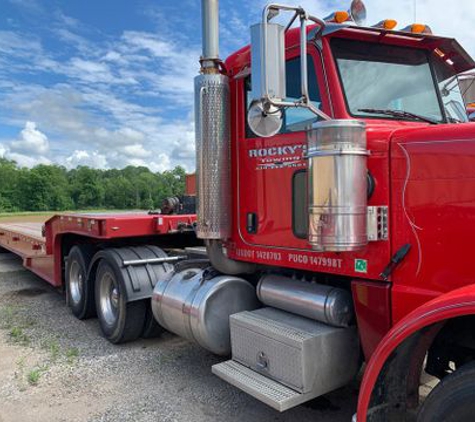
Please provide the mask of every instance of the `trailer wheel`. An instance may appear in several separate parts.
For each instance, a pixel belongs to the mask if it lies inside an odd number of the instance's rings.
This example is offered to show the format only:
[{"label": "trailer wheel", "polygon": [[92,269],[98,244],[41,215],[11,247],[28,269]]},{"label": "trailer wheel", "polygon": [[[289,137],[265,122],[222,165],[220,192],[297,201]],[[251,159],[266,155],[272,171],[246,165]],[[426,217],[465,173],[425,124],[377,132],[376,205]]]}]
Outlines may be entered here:
[{"label": "trailer wheel", "polygon": [[464,366],[447,376],[436,386],[423,403],[418,416],[417,422],[470,422],[474,421],[475,409],[475,361]]},{"label": "trailer wheel", "polygon": [[120,273],[115,272],[112,266],[108,263],[106,259],[102,259],[99,264],[96,276],[95,288],[96,308],[100,326],[104,336],[111,342],[117,344],[123,343],[137,339],[142,333],[145,321],[146,313],[146,303],[142,300],[135,301],[127,303],[126,292],[124,282]]},{"label": "trailer wheel", "polygon": [[65,276],[67,302],[74,316],[81,320],[94,316],[95,312],[94,295],[94,290],[87,276],[87,270],[92,254],[87,248],[83,248],[75,245],[70,251],[67,258]]}]

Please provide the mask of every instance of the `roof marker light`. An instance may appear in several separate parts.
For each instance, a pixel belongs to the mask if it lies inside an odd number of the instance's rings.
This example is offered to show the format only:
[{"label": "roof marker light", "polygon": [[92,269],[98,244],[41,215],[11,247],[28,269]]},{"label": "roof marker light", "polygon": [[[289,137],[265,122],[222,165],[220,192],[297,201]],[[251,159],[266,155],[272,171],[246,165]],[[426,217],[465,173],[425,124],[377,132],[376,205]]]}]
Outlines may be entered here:
[{"label": "roof marker light", "polygon": [[350,15],[348,12],[344,11],[337,11],[324,18],[324,21],[329,22],[339,23],[343,23],[348,21],[352,19],[350,19]]},{"label": "roof marker light", "polygon": [[406,32],[410,32],[416,34],[428,34],[428,35],[432,34],[432,30],[431,29],[428,25],[415,23],[415,24],[410,25],[403,29],[402,31]]},{"label": "roof marker light", "polygon": [[380,21],[378,24],[377,24],[373,26],[373,28],[377,28],[389,30],[393,30],[397,25],[397,21],[392,19],[388,19]]}]

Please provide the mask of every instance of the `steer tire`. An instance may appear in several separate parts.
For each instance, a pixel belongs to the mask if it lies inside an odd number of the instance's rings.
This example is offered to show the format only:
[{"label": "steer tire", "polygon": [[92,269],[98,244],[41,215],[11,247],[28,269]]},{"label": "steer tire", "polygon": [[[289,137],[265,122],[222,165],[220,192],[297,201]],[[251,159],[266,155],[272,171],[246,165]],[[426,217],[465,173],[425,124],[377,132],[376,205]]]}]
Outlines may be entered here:
[{"label": "steer tire", "polygon": [[74,246],[70,251],[67,258],[65,273],[66,301],[72,312],[75,317],[81,320],[95,316],[94,290],[93,285],[87,276],[88,268],[92,255],[92,250],[86,246]]},{"label": "steer tire", "polygon": [[475,361],[461,367],[451,374],[445,377],[432,391],[423,403],[418,415],[417,422],[473,422],[475,419]]},{"label": "steer tire", "polygon": [[119,344],[135,340],[141,336],[145,322],[147,307],[145,301],[141,300],[127,303],[126,291],[122,277],[120,273],[115,271],[112,265],[106,259],[102,259],[99,264],[96,276],[95,288],[96,308],[101,330],[105,338],[114,344]]}]

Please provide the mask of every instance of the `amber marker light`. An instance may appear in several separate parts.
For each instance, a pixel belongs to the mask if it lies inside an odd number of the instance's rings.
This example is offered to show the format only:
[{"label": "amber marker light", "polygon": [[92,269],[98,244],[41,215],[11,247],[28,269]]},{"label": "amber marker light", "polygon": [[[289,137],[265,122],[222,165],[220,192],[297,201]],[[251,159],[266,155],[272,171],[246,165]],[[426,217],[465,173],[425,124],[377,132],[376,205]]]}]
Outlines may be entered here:
[{"label": "amber marker light", "polygon": [[386,19],[373,26],[375,28],[377,28],[389,30],[393,30],[397,25],[397,21],[392,19]]},{"label": "amber marker light", "polygon": [[344,11],[337,11],[324,18],[324,21],[328,22],[332,22],[340,24],[346,22],[350,20],[350,15],[348,12]]},{"label": "amber marker light", "polygon": [[431,28],[427,25],[423,24],[415,23],[403,29],[403,31],[408,32],[410,32],[416,34],[432,34],[432,32]]},{"label": "amber marker light", "polygon": [[337,23],[342,23],[348,21],[350,18],[350,16],[348,12],[342,11],[336,11],[334,15],[334,21]]}]

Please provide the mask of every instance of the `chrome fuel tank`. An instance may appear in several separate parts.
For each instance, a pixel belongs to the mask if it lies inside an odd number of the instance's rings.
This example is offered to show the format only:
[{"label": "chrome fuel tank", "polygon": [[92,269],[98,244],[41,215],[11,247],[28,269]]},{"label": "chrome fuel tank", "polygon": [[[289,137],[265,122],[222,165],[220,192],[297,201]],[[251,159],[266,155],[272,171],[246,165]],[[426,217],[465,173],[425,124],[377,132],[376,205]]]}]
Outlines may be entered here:
[{"label": "chrome fuel tank", "polygon": [[260,301],[266,305],[337,327],[346,327],[350,325],[354,318],[354,311],[352,297],[350,292],[343,289],[321,284],[306,282],[275,274],[267,274],[262,277],[259,282],[257,288],[257,294]]},{"label": "chrome fuel tank", "polygon": [[213,271],[192,268],[176,273],[171,277],[157,282],[152,296],[152,309],[157,322],[166,329],[174,333],[197,343],[207,350],[219,355],[227,355],[231,352],[230,339],[230,330],[229,315],[247,310],[253,310],[259,307],[259,302],[256,295],[255,287],[245,280],[237,277],[222,275],[218,275]]}]

